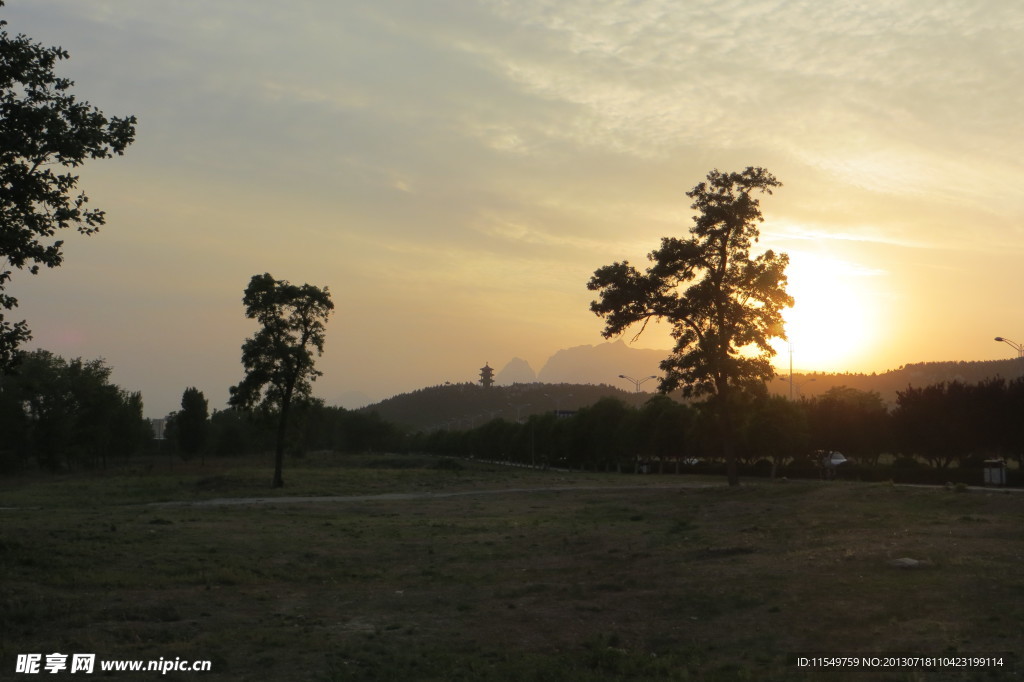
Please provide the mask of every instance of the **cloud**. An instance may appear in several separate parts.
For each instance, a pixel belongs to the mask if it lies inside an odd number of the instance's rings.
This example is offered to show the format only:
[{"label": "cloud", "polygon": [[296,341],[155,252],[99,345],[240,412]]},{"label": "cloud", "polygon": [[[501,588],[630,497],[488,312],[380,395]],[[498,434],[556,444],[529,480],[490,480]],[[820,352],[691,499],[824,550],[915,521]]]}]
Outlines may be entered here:
[{"label": "cloud", "polygon": [[[1024,89],[1024,8],[999,0],[963,3],[911,0],[877,3],[801,0],[381,0],[370,4],[323,0],[142,3],[126,0],[13,0],[3,7],[11,29],[69,49],[73,58],[61,67],[78,82],[77,93],[111,114],[138,114],[139,138],[126,157],[86,170],[83,185],[110,219],[96,246],[68,256],[67,272],[89,280],[89,292],[155,273],[127,294],[161,298],[172,311],[198,310],[210,296],[233,306],[252,272],[330,285],[362,312],[359,333],[346,331],[346,343],[392,335],[390,349],[400,352],[407,326],[444,318],[468,354],[472,343],[513,343],[503,325],[520,331],[543,317],[545,343],[589,343],[579,330],[599,330],[586,309],[585,281],[595,268],[615,260],[641,261],[664,234],[685,235],[692,212],[685,194],[709,169],[764,165],[786,184],[765,202],[764,242],[892,273],[906,254],[934,269],[958,252],[1016,258],[1023,242]],[[178,291],[159,293],[184,262],[205,276]],[[144,315],[103,308],[111,329],[139,324]],[[348,371],[372,373],[370,360],[360,359]],[[551,353],[551,347],[514,350],[517,355]],[[369,359],[377,350],[369,343],[357,346]]]}]

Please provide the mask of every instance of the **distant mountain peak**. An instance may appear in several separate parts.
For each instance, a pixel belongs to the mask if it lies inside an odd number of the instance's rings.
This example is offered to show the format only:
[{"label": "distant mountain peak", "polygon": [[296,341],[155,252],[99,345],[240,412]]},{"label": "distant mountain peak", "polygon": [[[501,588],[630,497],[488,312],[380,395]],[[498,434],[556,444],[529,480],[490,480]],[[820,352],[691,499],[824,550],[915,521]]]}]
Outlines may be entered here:
[{"label": "distant mountain peak", "polygon": [[537,377],[536,373],[527,361],[518,357],[514,357],[496,375],[495,380],[498,385],[511,385],[517,383],[533,383],[537,381]]},{"label": "distant mountain peak", "polygon": [[582,345],[560,350],[550,357],[538,374],[539,381],[546,383],[579,383],[624,385],[620,375],[632,376],[637,378],[661,374],[659,364],[669,353],[663,350],[638,349],[628,346],[623,340],[619,340],[593,345]]}]

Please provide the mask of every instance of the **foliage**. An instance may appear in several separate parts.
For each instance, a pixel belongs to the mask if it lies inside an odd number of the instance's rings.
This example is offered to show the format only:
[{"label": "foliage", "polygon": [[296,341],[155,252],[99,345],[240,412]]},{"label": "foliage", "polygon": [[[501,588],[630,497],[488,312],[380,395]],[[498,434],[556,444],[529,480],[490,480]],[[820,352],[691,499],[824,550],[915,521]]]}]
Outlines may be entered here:
[{"label": "foliage", "polygon": [[[1024,452],[1024,428],[1015,416],[1024,410],[1024,378],[1009,383],[997,379],[977,385],[938,385],[905,391],[895,411],[887,412],[878,394],[839,386],[812,400],[793,401],[763,393],[742,393],[735,399],[733,421],[738,460],[751,474],[767,476],[772,472],[789,477],[817,477],[821,474],[819,451],[839,450],[851,460],[840,473],[847,478],[939,483],[958,481],[980,484],[983,459],[1013,456],[1019,460]],[[650,471],[720,472],[723,461],[719,448],[722,424],[716,402],[688,403],[659,394],[638,407],[609,397],[572,413],[532,415],[520,422],[499,418],[467,430],[440,429],[407,437],[408,450],[576,469],[637,471],[646,462]],[[916,461],[917,456],[929,461],[930,467]],[[1009,479],[1017,478],[1016,470],[1010,470]],[[879,463],[885,454],[891,464]]]},{"label": "foliage", "polygon": [[[82,165],[85,161],[121,155],[134,138],[136,117],[107,118],[101,111],[71,94],[73,82],[54,73],[57,62],[69,58],[68,53],[59,47],[46,47],[21,34],[12,37],[3,28],[7,22],[0,21],[0,206],[0,257],[7,261],[0,266],[0,310],[12,310],[19,302],[5,291],[15,268],[37,274],[41,266],[52,268],[61,265],[63,241],[53,239],[58,231],[74,226],[81,234],[92,235],[105,223],[104,211],[87,207],[88,197],[83,193],[75,194],[79,177],[68,170]],[[26,321],[12,322],[0,311],[0,369],[10,369],[17,358],[16,349],[32,336]]]},{"label": "foliage", "polygon": [[643,455],[651,457],[675,457],[690,458],[696,455],[696,448],[688,447],[696,424],[696,412],[692,407],[678,402],[664,395],[657,395],[648,400],[637,414],[635,430],[637,439]]},{"label": "foliage", "polygon": [[750,452],[771,462],[773,474],[790,460],[807,452],[809,443],[809,432],[807,412],[802,405],[778,396],[763,396],[756,405],[746,430],[746,441]]},{"label": "foliage", "polygon": [[42,468],[53,471],[82,467],[106,466],[109,457],[124,457],[138,450],[151,436],[149,425],[143,418],[141,394],[122,390],[109,382],[111,369],[101,360],[85,361],[79,358],[68,361],[47,351],[39,350],[22,355],[15,374],[0,377],[0,427],[4,434],[5,464],[7,468],[25,468],[33,461]]},{"label": "foliage", "polygon": [[[406,448],[405,435],[400,428],[384,420],[375,412],[350,411],[336,406],[325,406],[320,400],[304,400],[293,405],[288,428],[288,452],[295,455],[311,452],[325,452],[355,454],[379,452],[401,452]],[[273,451],[276,445],[274,424],[278,421],[279,414],[275,409],[255,418],[236,407],[224,410],[214,410],[207,421],[205,444],[198,452],[207,455],[236,457],[254,453]],[[168,438],[178,442],[178,425],[180,412],[175,412],[165,432]]]},{"label": "foliage", "polygon": [[808,404],[807,410],[812,429],[811,437],[817,449],[837,450],[871,466],[877,464],[879,456],[890,444],[888,413],[879,393],[862,391],[844,386],[836,386]]},{"label": "foliage", "polygon": [[263,422],[249,419],[244,412],[236,408],[230,408],[225,410],[214,410],[210,418],[210,430],[207,446],[211,454],[218,455],[238,456],[253,452],[260,452],[273,446],[272,438],[268,434]]},{"label": "foliage", "polygon": [[402,446],[402,433],[397,427],[384,420],[375,412],[361,412],[351,411],[335,406],[328,406],[319,403],[308,406],[305,417],[305,427],[300,435],[303,450],[327,450],[352,453],[365,453],[400,450]]},{"label": "foliage", "polygon": [[310,396],[311,382],[322,373],[315,369],[314,350],[318,357],[323,351],[327,320],[334,306],[327,288],[319,288],[308,284],[294,285],[285,280],[276,280],[268,273],[252,276],[243,298],[247,317],[258,321],[262,327],[242,345],[242,361],[246,374],[242,382],[230,389],[230,405],[247,410],[277,411],[277,430],[274,487],[283,487],[282,464],[291,405]]},{"label": "foliage", "polygon": [[630,434],[631,428],[630,419],[633,411],[620,401],[613,398],[603,398],[595,404],[580,410],[570,423],[568,430],[569,447],[565,453],[564,460],[568,464],[577,468],[589,464],[602,468],[608,468],[614,463],[623,461],[636,453],[631,452]]},{"label": "foliage", "polygon": [[201,391],[194,387],[189,387],[183,393],[181,401],[181,411],[175,415],[175,423],[179,448],[183,456],[187,458],[195,455],[201,452],[205,446],[209,431],[208,404],[207,400]]},{"label": "foliage", "polygon": [[568,467],[578,469],[635,471],[640,461],[652,459],[681,461],[695,454],[697,449],[692,445],[697,418],[695,409],[666,396],[655,396],[637,409],[618,399],[607,396],[573,413],[551,411],[533,415],[519,422],[498,418],[466,431],[440,430],[412,435],[408,440],[410,450],[518,462],[538,466]]},{"label": "foliage", "polygon": [[1024,390],[1024,379],[1018,379],[1008,384],[999,378],[971,385],[959,382],[941,383],[919,388],[909,386],[898,394],[894,420],[897,446],[904,454],[921,456],[934,466],[947,469],[954,461],[964,467],[972,457],[1015,452],[1019,457],[1024,449],[1024,443],[1019,439],[1021,395]]},{"label": "foliage", "polygon": [[651,319],[669,322],[675,343],[672,354],[660,364],[665,375],[660,382],[660,391],[682,389],[685,396],[713,395],[720,404],[724,453],[730,464],[730,484],[737,483],[731,439],[734,391],[760,386],[775,375],[769,360],[774,353],[768,339],[784,336],[781,312],[794,301],[785,291],[787,256],[769,250],[752,259],[750,250],[759,237],[758,223],[763,221],[755,191],[769,194],[781,184],[766,169],[749,167],[741,173],[712,172],[686,195],[695,201],[690,207],[698,211],[689,239],[663,238],[661,246],[647,257],[653,263],[643,274],[626,261],[599,268],[588,283],[588,289],[599,292],[599,299],[592,302],[591,310],[606,321],[603,335],[609,339],[640,323],[639,336]]}]

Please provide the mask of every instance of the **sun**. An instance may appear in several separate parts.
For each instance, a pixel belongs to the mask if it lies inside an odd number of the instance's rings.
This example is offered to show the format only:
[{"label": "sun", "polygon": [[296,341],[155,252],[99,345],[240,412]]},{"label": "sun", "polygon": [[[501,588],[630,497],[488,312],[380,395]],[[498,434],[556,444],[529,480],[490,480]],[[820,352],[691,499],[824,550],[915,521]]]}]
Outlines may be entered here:
[{"label": "sun", "polygon": [[833,257],[791,251],[789,266],[786,271],[788,279],[787,291],[795,300],[794,306],[783,313],[788,341],[776,340],[773,345],[777,352],[776,365],[788,371],[791,351],[795,371],[855,371],[869,353],[877,338],[877,310],[871,305],[874,271]]}]

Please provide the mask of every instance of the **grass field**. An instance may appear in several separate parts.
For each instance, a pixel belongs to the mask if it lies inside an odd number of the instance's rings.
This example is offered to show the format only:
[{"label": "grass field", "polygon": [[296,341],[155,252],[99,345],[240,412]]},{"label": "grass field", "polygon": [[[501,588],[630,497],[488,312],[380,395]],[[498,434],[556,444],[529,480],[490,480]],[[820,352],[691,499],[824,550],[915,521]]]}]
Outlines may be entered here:
[{"label": "grass field", "polygon": [[[51,679],[57,674],[14,675],[17,653],[96,653],[98,659],[211,660],[211,673],[110,673],[110,679],[253,680],[849,680],[1019,679],[1018,656],[1024,649],[1024,494],[837,482],[751,482],[730,490],[719,479],[545,472],[417,456],[311,458],[286,465],[284,491],[271,491],[268,462],[216,461],[203,465],[161,462],[114,474],[5,479],[0,484],[0,679]],[[1009,653],[1002,668],[977,669],[840,671],[798,669],[793,655],[881,654],[894,652],[923,656]],[[408,492],[411,498],[290,503],[286,496],[371,495]],[[270,498],[250,504],[198,504],[207,499]],[[511,490],[516,492],[443,496],[436,493]],[[909,569],[890,564],[901,557],[922,562]]]}]

